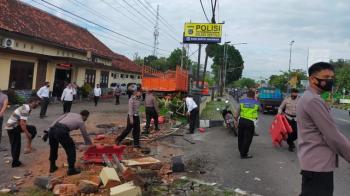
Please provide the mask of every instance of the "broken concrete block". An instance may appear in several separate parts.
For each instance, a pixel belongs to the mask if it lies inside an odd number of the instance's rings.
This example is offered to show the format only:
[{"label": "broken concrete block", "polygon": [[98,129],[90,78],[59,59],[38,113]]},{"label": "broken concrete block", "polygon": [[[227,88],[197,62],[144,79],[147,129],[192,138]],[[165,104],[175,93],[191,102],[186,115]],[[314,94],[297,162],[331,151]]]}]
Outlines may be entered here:
[{"label": "broken concrete block", "polygon": [[35,185],[41,188],[45,189],[49,189],[49,185],[51,180],[52,180],[52,177],[48,176],[38,176],[40,177],[36,177],[34,181],[34,185]]},{"label": "broken concrete block", "polygon": [[184,163],[182,159],[182,156],[174,156],[176,157],[172,157],[171,160],[171,167],[173,172],[183,172],[185,171],[185,167]]},{"label": "broken concrete block", "polygon": [[79,191],[78,192],[78,187],[74,184],[59,184],[55,186],[53,190],[53,194],[59,196],[76,195],[77,195]]},{"label": "broken concrete block", "polygon": [[150,157],[144,157],[140,158],[125,160],[121,161],[128,167],[141,167],[143,169],[152,169],[156,170],[157,169],[159,170],[162,166],[161,161],[160,161],[157,159]]},{"label": "broken concrete block", "polygon": [[211,121],[207,120],[200,120],[200,127],[207,128],[209,128],[210,123],[209,122]]},{"label": "broken concrete block", "polygon": [[121,184],[121,181],[117,173],[114,168],[104,167],[100,173],[100,178],[105,188],[110,188]]},{"label": "broken concrete block", "polygon": [[99,184],[97,184],[91,181],[87,180],[81,180],[79,183],[79,189],[80,193],[82,193],[89,194],[94,193],[98,191],[98,188]]},{"label": "broken concrete block", "polygon": [[0,192],[1,193],[10,193],[11,191],[11,189],[3,188],[5,189],[1,189]]},{"label": "broken concrete block", "polygon": [[129,182],[112,188],[110,190],[110,196],[142,196],[141,189],[139,186],[135,186],[133,182]]}]

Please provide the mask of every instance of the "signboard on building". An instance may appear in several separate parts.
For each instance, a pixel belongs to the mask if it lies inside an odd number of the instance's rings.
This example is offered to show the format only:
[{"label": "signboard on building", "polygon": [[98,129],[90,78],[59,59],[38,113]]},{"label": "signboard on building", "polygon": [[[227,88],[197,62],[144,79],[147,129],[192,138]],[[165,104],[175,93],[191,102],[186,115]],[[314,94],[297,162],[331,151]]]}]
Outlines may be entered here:
[{"label": "signboard on building", "polygon": [[222,24],[218,24],[198,23],[185,23],[184,29],[183,40],[184,43],[193,43],[202,44],[215,43],[219,43],[221,42],[222,30]]}]

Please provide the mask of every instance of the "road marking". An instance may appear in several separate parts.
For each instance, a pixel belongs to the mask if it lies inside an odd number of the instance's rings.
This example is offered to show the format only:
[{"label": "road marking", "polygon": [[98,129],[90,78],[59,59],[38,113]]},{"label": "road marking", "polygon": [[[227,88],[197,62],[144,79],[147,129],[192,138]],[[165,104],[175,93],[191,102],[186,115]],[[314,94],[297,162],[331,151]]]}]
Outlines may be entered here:
[{"label": "road marking", "polygon": [[344,122],[350,123],[350,120],[348,120],[340,118],[336,118],[336,120]]}]

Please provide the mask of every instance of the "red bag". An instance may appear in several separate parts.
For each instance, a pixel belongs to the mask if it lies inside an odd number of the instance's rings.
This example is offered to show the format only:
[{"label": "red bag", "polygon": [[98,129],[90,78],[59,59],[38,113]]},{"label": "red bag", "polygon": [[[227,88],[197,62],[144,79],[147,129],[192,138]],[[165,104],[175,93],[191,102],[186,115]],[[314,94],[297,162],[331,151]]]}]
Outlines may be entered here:
[{"label": "red bag", "polygon": [[288,134],[292,132],[292,129],[284,115],[279,114],[277,115],[276,115],[274,120],[273,121],[270,128],[270,132],[272,140],[273,145],[276,146],[282,146],[281,144],[283,140],[286,140],[288,136]]}]

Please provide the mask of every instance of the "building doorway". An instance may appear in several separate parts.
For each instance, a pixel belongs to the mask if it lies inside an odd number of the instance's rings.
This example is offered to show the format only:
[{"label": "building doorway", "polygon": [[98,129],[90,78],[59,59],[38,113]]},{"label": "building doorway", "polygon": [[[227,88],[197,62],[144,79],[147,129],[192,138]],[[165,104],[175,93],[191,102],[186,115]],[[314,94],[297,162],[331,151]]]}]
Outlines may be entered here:
[{"label": "building doorway", "polygon": [[109,78],[109,72],[107,71],[101,71],[100,83],[100,87],[103,88],[108,88]]},{"label": "building doorway", "polygon": [[63,91],[67,84],[71,83],[71,69],[59,69],[57,68],[55,72],[55,80],[54,80],[52,96],[55,97],[59,97],[61,96]]},{"label": "building doorway", "polygon": [[11,61],[10,73],[9,82],[9,89],[20,90],[32,90],[33,77],[34,69],[34,63],[30,62],[16,61]]}]

